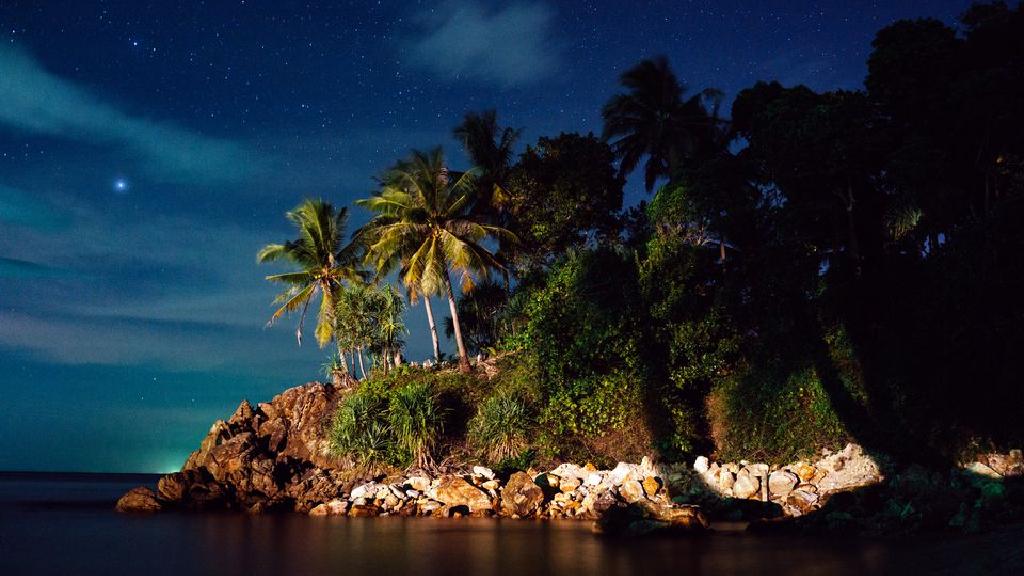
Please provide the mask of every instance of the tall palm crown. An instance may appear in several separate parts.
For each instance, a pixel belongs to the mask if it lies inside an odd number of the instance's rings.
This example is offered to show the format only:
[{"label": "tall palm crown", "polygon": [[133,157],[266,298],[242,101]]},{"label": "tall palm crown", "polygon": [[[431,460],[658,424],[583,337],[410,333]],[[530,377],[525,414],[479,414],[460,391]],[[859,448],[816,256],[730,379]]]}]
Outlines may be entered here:
[{"label": "tall palm crown", "polygon": [[448,172],[441,147],[428,152],[414,151],[408,159],[400,162],[383,176],[380,189],[375,196],[356,202],[377,214],[357,234],[366,247],[366,258],[381,272],[399,266],[402,280],[412,293],[428,296],[443,293],[449,300],[462,365],[467,370],[469,366],[458,320],[450,274],[451,269],[460,273],[463,291],[471,290],[475,282],[474,275],[486,278],[492,270],[505,270],[503,263],[482,244],[485,238],[515,239],[506,229],[488,223],[470,210],[475,197],[475,170],[462,173]]},{"label": "tall palm crown", "polygon": [[717,98],[717,92],[705,92],[684,100],[684,88],[679,83],[666,58],[662,56],[643,61],[623,74],[620,83],[629,91],[613,96],[603,109],[604,134],[620,161],[620,176],[624,177],[633,171],[645,156],[644,175],[645,188],[650,191],[659,177],[670,176],[709,139],[713,137],[716,123],[704,106],[704,98]]},{"label": "tall palm crown", "polygon": [[465,115],[463,122],[453,130],[453,135],[463,146],[471,161],[481,172],[478,183],[480,192],[478,211],[484,211],[500,207],[507,194],[505,190],[506,180],[512,164],[514,147],[521,134],[521,130],[507,127],[503,129],[498,124],[496,111],[492,109],[478,113],[470,112]]},{"label": "tall palm crown", "polygon": [[257,258],[260,263],[284,260],[299,266],[297,271],[267,276],[266,280],[286,284],[288,288],[273,301],[281,305],[272,315],[268,326],[286,313],[302,309],[296,335],[300,345],[303,325],[309,304],[317,295],[321,297],[315,334],[321,348],[330,341],[333,332],[336,297],[344,282],[361,282],[362,278],[353,249],[342,244],[348,215],[347,208],[335,209],[332,204],[319,200],[306,200],[285,215],[298,229],[299,237],[283,244],[269,244],[258,252]]}]

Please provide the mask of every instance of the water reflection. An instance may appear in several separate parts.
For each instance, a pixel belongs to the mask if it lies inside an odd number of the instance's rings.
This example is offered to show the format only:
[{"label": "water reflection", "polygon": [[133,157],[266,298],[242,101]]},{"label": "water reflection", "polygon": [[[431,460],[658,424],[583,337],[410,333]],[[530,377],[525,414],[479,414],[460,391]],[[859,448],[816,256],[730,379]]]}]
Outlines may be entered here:
[{"label": "water reflection", "polygon": [[[618,541],[595,538],[585,523],[475,520],[309,518],[297,515],[272,516],[163,514],[149,517],[117,515],[94,491],[77,486],[16,486],[0,481],[0,574],[143,574],[147,576],[194,574],[242,575],[369,574],[383,576],[394,574],[443,575],[630,574],[712,575],[717,574],[857,575],[900,572],[914,575],[942,569],[952,573],[1011,573],[1021,567],[1020,530],[972,540],[919,539],[907,542],[769,537],[728,530],[703,538]],[[38,505],[56,492],[72,494],[76,505]],[[106,487],[112,498],[125,487]]]}]

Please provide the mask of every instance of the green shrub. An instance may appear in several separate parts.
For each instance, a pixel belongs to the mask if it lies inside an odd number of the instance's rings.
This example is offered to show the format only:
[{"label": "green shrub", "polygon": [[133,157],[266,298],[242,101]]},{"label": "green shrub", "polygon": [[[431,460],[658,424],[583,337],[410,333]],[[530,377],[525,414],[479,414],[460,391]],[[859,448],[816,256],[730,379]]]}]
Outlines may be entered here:
[{"label": "green shrub", "polygon": [[526,448],[528,431],[531,425],[531,419],[528,407],[521,397],[511,392],[497,392],[487,398],[479,405],[477,413],[469,423],[469,439],[472,445],[483,453],[488,462],[498,462],[520,454]]},{"label": "green shrub", "polygon": [[391,462],[394,455],[395,440],[389,421],[389,401],[387,388],[378,382],[369,381],[365,383],[352,393],[339,405],[332,424],[330,436],[333,451],[337,454],[352,457],[358,464],[371,468]]},{"label": "green shrub", "polygon": [[401,457],[402,463],[411,463],[421,467],[429,467],[432,463],[432,451],[444,428],[443,415],[429,381],[416,381],[391,391],[388,410],[388,420],[395,443],[394,452]]},{"label": "green shrub", "polygon": [[810,455],[822,447],[836,448],[847,439],[848,435],[814,369],[809,367],[791,371],[777,367],[748,370],[736,376],[725,379],[713,390],[708,400],[708,417],[720,459],[747,458],[779,463]]}]

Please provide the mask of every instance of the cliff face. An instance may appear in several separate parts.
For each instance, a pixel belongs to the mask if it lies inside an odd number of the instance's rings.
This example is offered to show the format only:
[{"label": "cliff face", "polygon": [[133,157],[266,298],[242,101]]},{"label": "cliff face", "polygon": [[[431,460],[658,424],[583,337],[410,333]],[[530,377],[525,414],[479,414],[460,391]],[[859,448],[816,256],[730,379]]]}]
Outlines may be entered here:
[{"label": "cliff face", "polygon": [[169,505],[198,509],[295,509],[303,511],[320,502],[336,497],[348,488],[338,462],[329,452],[327,430],[341,394],[341,390],[329,384],[315,382],[287,390],[266,403],[255,406],[244,400],[228,420],[215,422],[197,450],[190,455],[181,471],[163,477],[158,484],[158,498]]}]

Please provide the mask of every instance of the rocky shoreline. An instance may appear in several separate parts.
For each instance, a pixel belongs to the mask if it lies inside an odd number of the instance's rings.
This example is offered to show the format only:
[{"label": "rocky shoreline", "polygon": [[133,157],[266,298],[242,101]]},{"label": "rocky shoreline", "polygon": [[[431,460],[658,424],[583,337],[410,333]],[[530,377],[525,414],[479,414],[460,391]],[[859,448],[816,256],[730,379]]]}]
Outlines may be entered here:
[{"label": "rocky shoreline", "polygon": [[[228,420],[215,422],[197,450],[190,455],[180,471],[161,477],[155,491],[142,486],[127,492],[116,505],[121,512],[155,512],[163,510],[231,510],[259,513],[279,511],[305,513],[313,516],[498,517],[517,519],[564,519],[593,521],[596,533],[700,532],[710,527],[709,519],[799,521],[821,510],[834,520],[837,512],[828,508],[836,495],[870,491],[886,480],[883,464],[854,443],[837,452],[824,451],[820,459],[779,466],[751,462],[718,463],[699,456],[692,465],[657,466],[646,457],[639,465],[622,462],[609,471],[566,463],[548,471],[527,470],[501,476],[482,466],[444,472],[411,470],[399,475],[369,478],[330,453],[326,432],[344,389],[317,381],[284,391],[271,401],[254,406],[244,400]],[[1024,461],[1019,450],[1006,455],[992,454],[960,471],[983,494],[993,493],[991,484],[1024,475]],[[896,474],[896,487],[905,479],[905,471]],[[959,494],[959,498],[975,498],[973,494]]]}]

